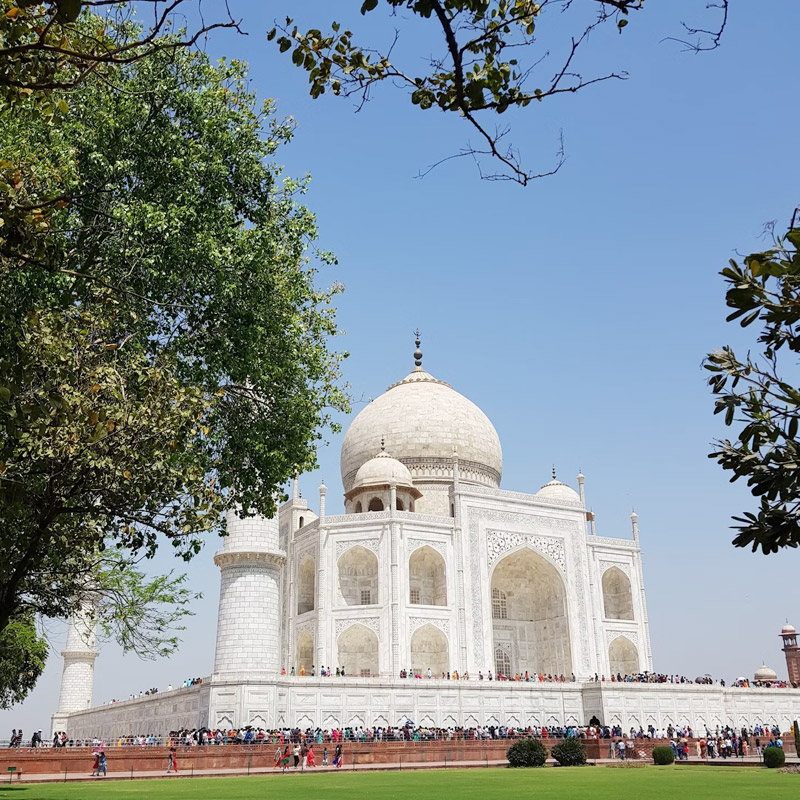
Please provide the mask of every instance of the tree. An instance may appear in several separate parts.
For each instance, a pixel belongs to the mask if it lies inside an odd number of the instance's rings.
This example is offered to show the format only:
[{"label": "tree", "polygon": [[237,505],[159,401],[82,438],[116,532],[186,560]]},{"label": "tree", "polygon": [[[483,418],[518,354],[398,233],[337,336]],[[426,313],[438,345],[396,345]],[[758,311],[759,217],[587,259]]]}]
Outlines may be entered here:
[{"label": "tree", "polygon": [[[201,24],[192,34],[168,40],[161,38],[172,26],[177,14],[193,3],[183,0],[139,0],[136,5],[144,17],[136,17],[137,22],[151,14],[151,25],[141,32],[134,24],[134,8],[132,4],[107,0],[3,0],[0,22],[0,111],[33,96],[33,100],[53,105],[51,92],[73,88],[87,79],[107,76],[119,67],[147,57],[159,50],[191,47],[202,37],[219,28],[239,28],[225,6],[226,20]],[[87,26],[79,22],[82,10],[93,25]]]},{"label": "tree", "polygon": [[[166,538],[185,559],[198,551],[205,536],[224,531],[224,510],[236,506],[248,513],[274,514],[282,483],[315,463],[315,447],[334,410],[347,407],[338,383],[341,355],[328,350],[328,340],[337,333],[331,301],[341,287],[318,289],[310,254],[323,266],[334,258],[313,248],[316,220],[297,200],[307,183],[284,178],[270,157],[292,136],[291,123],[275,120],[271,102],[257,108],[241,62],[212,65],[202,53],[166,46],[182,39],[178,34],[157,40],[149,56],[109,71],[102,80],[83,80],[67,91],[67,108],[54,119],[24,104],[0,126],[0,200],[20,213],[5,214],[0,251],[0,543],[0,633],[19,615],[65,616],[77,607],[88,586],[108,600],[107,625],[134,648],[161,652],[175,641],[159,631],[177,621],[164,607],[171,596],[183,607],[189,599],[178,578],[137,579],[131,566]],[[84,14],[75,25],[94,27],[98,20]]]},{"label": "tree", "polygon": [[35,685],[43,670],[47,655],[48,645],[44,638],[39,635],[32,615],[25,614],[14,617],[0,633],[0,709],[8,708],[15,703],[21,701]]},{"label": "tree", "polygon": [[800,342],[800,222],[796,210],[786,234],[775,239],[773,248],[746,256],[740,263],[732,259],[721,273],[728,286],[725,302],[733,310],[726,320],[739,320],[742,327],[749,327],[758,321],[762,324],[757,340],[760,352],[740,359],[729,345],[706,356],[705,368],[712,373],[708,381],[716,400],[714,414],[724,414],[725,425],[739,428],[736,440],[718,440],[709,458],[716,459],[722,468],[732,472],[731,482],[744,477],[752,492],[761,501],[758,510],[734,518],[738,532],[732,543],[739,547],[749,546],[766,554],[800,544],[800,392],[792,373]]},{"label": "tree", "polygon": [[[442,50],[426,59],[428,68],[421,73],[396,65],[393,55],[400,34],[396,29],[391,45],[380,50],[353,43],[353,33],[334,21],[328,34],[315,27],[302,34],[291,18],[269,31],[268,40],[275,40],[281,52],[291,51],[292,62],[309,73],[310,93],[314,99],[329,90],[336,95],[358,98],[358,110],[368,101],[373,86],[387,81],[407,91],[413,104],[424,110],[433,108],[457,114],[471,126],[480,144],[469,144],[453,157],[473,157],[484,179],[514,181],[524,186],[534,179],[555,173],[565,161],[562,144],[554,166],[540,173],[523,167],[519,152],[504,140],[510,129],[491,122],[510,109],[520,109],[553,96],[575,92],[599,82],[628,77],[626,72],[613,71],[587,76],[579,70],[578,57],[583,46],[596,31],[613,23],[620,34],[628,24],[631,13],[643,9],[644,0],[593,0],[589,3],[561,0],[385,0],[393,15],[410,11],[409,26],[418,21],[434,29]],[[691,41],[682,43],[695,51],[717,47],[727,20],[727,0],[705,6],[719,12],[720,24],[710,31],[683,25]],[[380,0],[364,0],[361,15],[374,11]],[[540,70],[550,64],[551,49],[556,66],[543,76]],[[483,157],[491,158],[492,171],[483,171]],[[543,35],[545,21],[553,32]]]}]

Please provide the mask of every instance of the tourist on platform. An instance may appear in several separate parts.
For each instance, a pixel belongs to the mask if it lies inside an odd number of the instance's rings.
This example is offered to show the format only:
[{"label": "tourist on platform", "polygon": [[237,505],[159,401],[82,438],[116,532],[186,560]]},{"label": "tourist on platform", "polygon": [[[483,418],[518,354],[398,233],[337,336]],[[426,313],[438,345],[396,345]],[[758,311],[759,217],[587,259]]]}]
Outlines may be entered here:
[{"label": "tourist on platform", "polygon": [[326,745],[323,749],[323,758],[322,765],[324,766],[328,766],[328,749]]},{"label": "tourist on platform", "polygon": [[293,747],[292,753],[294,761],[294,768],[297,768],[300,762],[301,750],[299,744],[295,744],[294,749]]},{"label": "tourist on platform", "polygon": [[312,767],[316,767],[315,754],[314,755],[313,743],[308,746],[306,757],[306,766],[310,768]]},{"label": "tourist on platform", "polygon": [[173,745],[169,750],[168,765],[167,772],[168,774],[174,771],[176,774],[178,771],[176,759],[176,749]]}]

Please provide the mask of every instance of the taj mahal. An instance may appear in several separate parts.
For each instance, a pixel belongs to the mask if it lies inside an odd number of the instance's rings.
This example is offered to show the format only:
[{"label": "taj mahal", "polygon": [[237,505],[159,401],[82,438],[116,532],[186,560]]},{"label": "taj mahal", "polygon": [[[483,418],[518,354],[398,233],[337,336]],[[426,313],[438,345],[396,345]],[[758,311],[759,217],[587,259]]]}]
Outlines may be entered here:
[{"label": "taj mahal", "polygon": [[[605,724],[632,727],[687,725],[697,729],[762,722],[787,728],[800,714],[800,690],[669,683],[611,682],[611,676],[654,672],[637,514],[631,513],[631,529],[601,537],[586,503],[584,475],[578,474],[575,489],[555,476],[534,492],[502,489],[503,452],[495,426],[475,404],[423,368],[419,338],[412,371],[361,410],[349,426],[340,452],[345,514],[326,514],[327,486],[321,485],[315,512],[296,487],[273,519],[229,513],[227,538],[214,557],[221,581],[213,673],[199,684],[106,706],[92,707],[92,685],[96,655],[94,633],[81,617],[70,621],[59,705],[51,725],[76,737],[156,733],[182,728],[396,726],[406,722],[441,727],[496,725],[530,726],[584,724],[595,715]],[[787,654],[798,650],[794,629],[787,625],[782,633]],[[496,680],[528,673],[532,680]]]}]

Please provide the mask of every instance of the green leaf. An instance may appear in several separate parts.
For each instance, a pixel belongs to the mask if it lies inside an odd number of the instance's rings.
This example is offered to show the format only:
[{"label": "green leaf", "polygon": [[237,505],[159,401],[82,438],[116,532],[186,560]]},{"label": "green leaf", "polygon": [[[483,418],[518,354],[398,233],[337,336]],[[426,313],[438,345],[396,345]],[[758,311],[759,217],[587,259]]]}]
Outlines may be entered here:
[{"label": "green leaf", "polygon": [[375,9],[378,4],[378,0],[364,0],[361,7],[361,14],[364,15],[369,12]]}]

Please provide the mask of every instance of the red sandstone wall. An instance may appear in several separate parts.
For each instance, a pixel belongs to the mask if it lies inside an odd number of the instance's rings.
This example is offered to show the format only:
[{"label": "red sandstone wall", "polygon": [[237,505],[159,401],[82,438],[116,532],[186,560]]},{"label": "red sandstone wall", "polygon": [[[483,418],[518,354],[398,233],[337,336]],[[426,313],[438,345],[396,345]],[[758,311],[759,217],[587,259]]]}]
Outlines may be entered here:
[{"label": "red sandstone wall", "polygon": [[[511,740],[491,740],[487,741],[449,741],[344,743],[344,764],[346,768],[354,763],[397,764],[420,762],[432,762],[495,761],[504,759]],[[236,745],[178,748],[178,766],[180,771],[191,772],[191,770],[264,768],[273,766],[276,744],[249,746]],[[90,774],[93,761],[90,748],[25,749],[0,751],[0,775],[6,775],[8,766],[14,766],[23,774]],[[167,771],[168,747],[114,747],[106,749],[109,773],[129,773],[133,771]],[[583,740],[590,760],[609,758],[610,740]],[[653,746],[668,744],[665,740],[636,739],[634,757],[650,759]],[[787,735],[783,740],[787,754],[795,754],[794,740]],[[315,745],[316,762],[321,765],[324,745]],[[545,739],[544,743],[549,750],[559,740]],[[690,757],[696,754],[695,740],[690,740]],[[328,744],[329,758],[333,757],[334,745]]]}]

